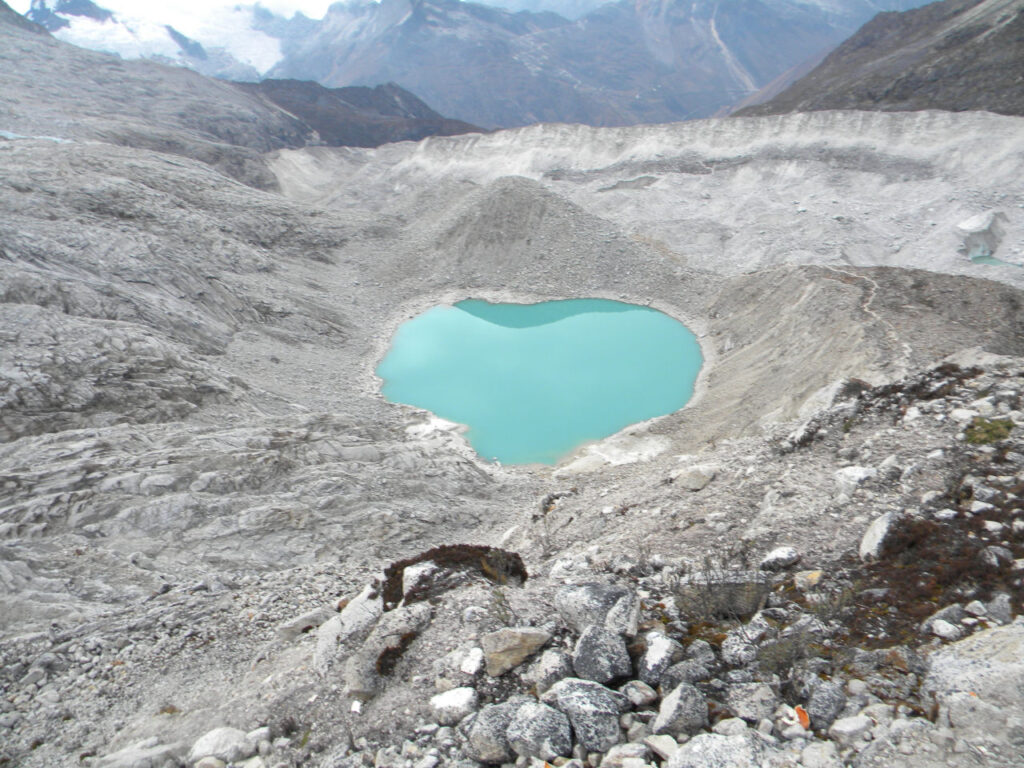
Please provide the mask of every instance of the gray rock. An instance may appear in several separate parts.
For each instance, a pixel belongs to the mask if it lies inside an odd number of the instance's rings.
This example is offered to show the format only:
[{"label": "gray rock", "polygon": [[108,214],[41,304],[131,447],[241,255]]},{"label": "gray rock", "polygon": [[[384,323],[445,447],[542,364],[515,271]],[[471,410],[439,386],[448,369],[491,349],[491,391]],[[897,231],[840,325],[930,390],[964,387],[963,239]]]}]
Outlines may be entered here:
[{"label": "gray rock", "polygon": [[763,683],[751,683],[731,684],[725,693],[725,701],[728,708],[736,717],[751,723],[756,723],[763,719],[771,717],[779,702],[771,687]]},{"label": "gray rock", "polygon": [[[623,685],[619,690],[620,693],[626,696],[634,707],[643,707],[657,701],[658,695],[656,691],[649,685],[639,680],[632,680]],[[689,682],[680,680],[679,682]]]},{"label": "gray rock", "polygon": [[255,754],[258,746],[250,741],[245,732],[235,728],[227,727],[221,727],[209,731],[194,743],[189,753],[189,761],[194,762],[204,757],[214,757],[230,763],[245,759]]},{"label": "gray rock", "polygon": [[577,633],[582,633],[588,626],[597,625],[626,636],[636,635],[636,623],[639,604],[633,591],[624,587],[598,583],[587,583],[564,587],[556,594],[555,605],[566,624]]},{"label": "gray rock", "polygon": [[859,714],[854,716],[835,720],[828,729],[829,736],[844,747],[852,746],[870,732],[875,723],[867,715]]},{"label": "gray rock", "polygon": [[843,763],[840,759],[835,744],[829,741],[820,742],[815,741],[804,748],[801,752],[800,762],[803,768],[842,768]]},{"label": "gray rock", "polygon": [[726,736],[733,735],[742,734],[746,732],[748,728],[747,723],[742,719],[737,717],[723,719],[714,724],[711,732]]},{"label": "gray rock", "polygon": [[632,665],[625,642],[620,634],[592,625],[585,630],[577,641],[572,658],[574,670],[579,677],[602,683],[606,683],[630,676],[632,672]]},{"label": "gray rock", "polygon": [[325,607],[320,607],[304,613],[278,625],[275,629],[278,638],[284,640],[291,640],[306,632],[316,629],[337,614],[335,610]]},{"label": "gray rock", "polygon": [[751,663],[758,657],[758,647],[756,643],[751,641],[748,635],[743,632],[730,631],[721,646],[722,659],[726,663],[733,666],[744,666]]},{"label": "gray rock", "polygon": [[859,556],[863,561],[877,560],[880,556],[885,544],[886,539],[898,518],[895,512],[888,512],[873,520],[868,527],[862,538],[859,548]]},{"label": "gray rock", "polygon": [[800,553],[794,547],[788,546],[775,548],[763,557],[759,565],[760,570],[773,571],[783,570],[797,564],[800,559]]},{"label": "gray rock", "polygon": [[651,729],[654,735],[666,733],[678,739],[681,735],[692,735],[707,725],[708,721],[707,703],[704,694],[690,684],[682,683],[669,693],[663,700]]},{"label": "gray rock", "polygon": [[930,655],[928,671],[922,686],[928,694],[943,695],[959,691],[973,693],[982,700],[999,707],[1024,712],[1024,623],[1013,623],[1006,626],[978,632],[965,639],[938,649]]},{"label": "gray rock", "polygon": [[538,694],[542,694],[561,679],[573,676],[573,668],[571,655],[559,649],[547,649],[530,666],[522,675],[524,682],[532,685]]},{"label": "gray rock", "polygon": [[572,751],[572,740],[569,720],[564,713],[542,703],[528,702],[519,706],[512,718],[506,733],[509,744],[516,753],[524,757],[533,757],[545,760],[552,760],[560,756],[569,756]]},{"label": "gray rock", "polygon": [[501,629],[482,636],[481,643],[486,661],[486,668],[489,675],[497,677],[514,668],[542,647],[551,637],[549,632],[533,627],[515,627]]},{"label": "gray rock", "polygon": [[459,687],[434,696],[430,700],[430,705],[435,721],[441,725],[455,725],[476,710],[478,702],[478,698],[476,690],[470,687]]},{"label": "gray rock", "polygon": [[673,665],[666,670],[659,682],[660,687],[664,690],[671,690],[683,683],[694,683],[708,680],[712,673],[705,665],[698,661],[693,659],[683,661]]},{"label": "gray rock", "polygon": [[658,632],[649,632],[645,637],[647,647],[637,663],[637,677],[642,681],[652,686],[658,685],[666,669],[673,664],[678,662],[684,657],[684,650],[680,643]]},{"label": "gray rock", "polygon": [[820,682],[812,691],[807,705],[807,709],[812,728],[818,730],[827,730],[842,710],[846,702],[846,696],[842,686],[834,682]]},{"label": "gray rock", "polygon": [[629,709],[629,700],[624,696],[592,681],[570,678],[558,682],[542,696],[542,701],[555,707],[569,717],[577,743],[592,752],[605,752],[620,741],[619,715]]},{"label": "gray rock", "polygon": [[951,623],[942,619],[937,619],[931,622],[931,632],[938,637],[948,640],[956,640],[963,636],[964,631],[960,626],[951,624]]},{"label": "gray rock", "polygon": [[651,751],[644,743],[625,743],[610,748],[600,763],[601,768],[623,768],[628,765],[635,765],[637,760],[645,765]]},{"label": "gray rock", "polygon": [[515,753],[510,744],[506,734],[513,717],[525,700],[517,698],[500,704],[485,706],[474,715],[467,729],[466,735],[465,752],[472,759],[485,764],[499,764],[514,761]]},{"label": "gray rock", "polygon": [[678,750],[679,746],[675,739],[667,734],[660,734],[656,735],[651,735],[644,738],[644,744],[648,746],[657,756],[664,760],[669,758]]},{"label": "gray rock", "polygon": [[715,468],[710,466],[695,466],[675,470],[669,474],[676,486],[680,487],[692,492],[697,492],[702,490],[715,478],[717,473]]},{"label": "gray rock", "polygon": [[178,767],[180,763],[181,748],[176,745],[159,744],[156,738],[151,738],[97,759],[91,764],[99,768],[165,768],[171,766]]},{"label": "gray rock", "polygon": [[358,650],[350,656],[345,665],[344,676],[347,692],[355,698],[368,699],[377,693],[381,674],[388,674],[410,643],[431,620],[431,607],[424,603],[416,603],[384,613],[381,618]]},{"label": "gray rock", "polygon": [[697,639],[690,642],[686,648],[686,658],[697,661],[705,666],[710,668],[715,666],[717,659],[713,647],[705,640]]},{"label": "gray rock", "polygon": [[937,611],[922,622],[920,629],[922,634],[931,634],[935,622],[942,621],[954,625],[959,625],[962,620],[966,615],[964,608],[958,604],[952,604]]},{"label": "gray rock", "polygon": [[693,614],[704,616],[710,615],[733,619],[747,619],[761,608],[770,591],[770,585],[764,572],[757,570],[714,570],[695,572],[686,576],[678,588],[678,604],[684,615]]},{"label": "gray rock", "polygon": [[998,568],[1014,563],[1014,558],[1013,553],[1005,547],[996,545],[992,545],[984,548],[979,555],[980,560],[982,564],[990,568]]},{"label": "gray rock", "polygon": [[712,733],[701,733],[682,745],[667,761],[666,768],[761,768],[766,751],[763,740],[752,734],[726,736]]},{"label": "gray rock", "polygon": [[1007,593],[1001,592],[996,594],[992,600],[985,604],[985,607],[989,617],[1000,624],[1005,625],[1009,624],[1013,618],[1011,596]]}]

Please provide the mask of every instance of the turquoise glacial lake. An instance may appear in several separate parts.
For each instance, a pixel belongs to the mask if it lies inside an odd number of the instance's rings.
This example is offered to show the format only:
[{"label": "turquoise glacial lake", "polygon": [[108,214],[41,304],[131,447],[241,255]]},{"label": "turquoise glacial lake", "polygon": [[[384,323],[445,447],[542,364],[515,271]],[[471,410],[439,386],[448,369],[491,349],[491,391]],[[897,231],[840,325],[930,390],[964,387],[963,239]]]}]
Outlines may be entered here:
[{"label": "turquoise glacial lake", "polygon": [[676,411],[690,400],[703,359],[695,335],[682,323],[655,309],[610,300],[576,299],[529,304],[495,304],[478,300],[464,300],[452,306],[437,306],[401,325],[377,370],[387,400],[424,408],[444,419],[467,426],[466,437],[481,457],[509,464],[554,463],[583,444],[612,435],[628,425]]}]

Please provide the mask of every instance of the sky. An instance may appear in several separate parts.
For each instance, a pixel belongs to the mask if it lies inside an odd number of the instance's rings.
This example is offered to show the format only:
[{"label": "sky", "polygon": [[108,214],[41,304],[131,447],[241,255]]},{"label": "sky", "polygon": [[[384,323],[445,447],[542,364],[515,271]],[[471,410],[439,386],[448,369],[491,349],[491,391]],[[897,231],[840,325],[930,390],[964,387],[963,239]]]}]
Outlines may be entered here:
[{"label": "sky", "polygon": [[[166,16],[168,10],[173,9],[175,15],[180,16],[208,14],[212,6],[224,6],[229,7],[241,3],[228,0],[176,0],[171,4],[155,3],[150,0],[93,0],[98,6],[129,17],[148,18],[158,11]],[[290,17],[296,11],[300,11],[310,18],[322,18],[328,7],[334,0],[260,0],[260,5],[278,14]],[[25,13],[31,5],[31,0],[5,0],[11,7],[20,13]]]}]

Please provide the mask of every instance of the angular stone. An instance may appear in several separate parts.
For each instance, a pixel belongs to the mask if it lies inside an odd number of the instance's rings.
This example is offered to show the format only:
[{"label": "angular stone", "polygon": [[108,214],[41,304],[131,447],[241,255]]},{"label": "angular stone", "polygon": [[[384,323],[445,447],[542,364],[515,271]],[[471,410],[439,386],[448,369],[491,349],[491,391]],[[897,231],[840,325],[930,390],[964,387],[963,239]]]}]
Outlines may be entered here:
[{"label": "angular stone", "polygon": [[822,682],[815,686],[810,696],[807,706],[807,710],[812,728],[818,730],[828,729],[846,704],[846,696],[841,685],[833,682]]},{"label": "angular stone", "polygon": [[625,768],[637,762],[642,765],[646,765],[649,754],[649,748],[643,743],[625,743],[610,748],[600,764],[602,768]]},{"label": "angular stone", "polygon": [[189,753],[189,761],[194,762],[204,757],[210,756],[223,760],[229,763],[245,759],[256,753],[256,745],[249,740],[245,732],[237,728],[225,727],[220,727],[207,732],[194,743]]},{"label": "angular stone", "polygon": [[295,617],[278,625],[275,629],[278,638],[286,641],[294,639],[301,634],[316,629],[337,614],[335,610],[325,607],[319,607]]},{"label": "angular stone", "polygon": [[525,683],[532,684],[537,694],[542,694],[558,681],[574,675],[571,656],[567,653],[559,649],[547,649],[536,659],[522,676]]},{"label": "angular stone", "polygon": [[861,714],[835,720],[828,729],[829,736],[834,740],[844,746],[851,746],[870,731],[874,724],[871,718]]},{"label": "angular stone", "polygon": [[800,558],[800,554],[794,547],[788,546],[775,548],[763,557],[759,565],[760,570],[775,571],[783,570],[792,566],[799,562]]},{"label": "angular stone", "polygon": [[651,729],[653,734],[667,733],[678,739],[681,735],[693,735],[708,724],[708,712],[706,699],[700,691],[690,684],[682,683],[664,698]]},{"label": "angular stone", "polygon": [[821,742],[816,741],[802,749],[800,762],[803,768],[842,768],[842,762],[839,757],[835,744],[829,741]]},{"label": "angular stone", "polygon": [[642,681],[652,686],[658,685],[665,670],[674,663],[680,662],[684,655],[684,650],[680,643],[658,632],[649,632],[645,637],[647,647],[637,664],[637,677]]},{"label": "angular stone", "polygon": [[354,697],[367,700],[377,693],[380,675],[388,674],[401,657],[407,647],[431,620],[431,609],[427,603],[417,603],[385,613],[358,650],[349,657],[345,664],[344,677],[347,692]]},{"label": "angular stone", "polygon": [[765,752],[764,742],[754,734],[733,735],[729,736],[707,733],[701,733],[682,745],[665,763],[666,768],[760,768]]},{"label": "angular stone", "polygon": [[[151,766],[180,765],[180,753],[178,747],[171,745],[159,744],[156,737],[137,743],[111,754],[96,759],[90,764],[98,768],[147,768]],[[218,762],[221,768],[227,764],[215,758],[208,758]]]},{"label": "angular stone", "polygon": [[990,618],[1002,625],[1007,625],[1013,620],[1011,597],[1008,593],[1002,592],[996,594],[994,598],[984,606]]},{"label": "angular stone", "polygon": [[510,722],[506,734],[509,744],[516,753],[524,757],[534,757],[543,760],[552,760],[560,756],[567,757],[572,753],[572,741],[569,721],[565,714],[545,704],[533,702],[525,702],[517,709]]},{"label": "angular stone", "polygon": [[655,702],[658,698],[657,692],[649,685],[639,680],[632,680],[623,685],[618,691],[626,696],[632,705],[637,708],[646,706]]},{"label": "angular stone", "polygon": [[731,712],[738,718],[750,723],[756,723],[763,719],[771,717],[777,706],[778,700],[771,687],[763,683],[740,683],[730,685],[725,694],[726,704]]},{"label": "angular stone", "polygon": [[631,676],[632,666],[626,645],[622,636],[593,624],[585,630],[578,640],[573,653],[573,667],[578,677],[604,683]]},{"label": "angular stone", "polygon": [[683,683],[694,683],[708,680],[711,676],[711,671],[698,660],[689,659],[673,665],[667,669],[658,683],[663,690],[671,690]]},{"label": "angular stone", "polygon": [[573,678],[568,678],[557,683],[542,696],[542,701],[555,707],[569,717],[577,743],[591,752],[605,752],[620,741],[619,715],[629,709],[629,701],[623,695],[591,681]]},{"label": "angular stone", "polygon": [[485,656],[487,673],[492,676],[497,677],[514,668],[542,647],[551,637],[550,633],[534,627],[516,627],[502,629],[482,636],[481,643]]},{"label": "angular stone", "polygon": [[887,512],[871,522],[864,534],[859,547],[859,555],[862,561],[878,560],[883,550],[885,542],[898,516],[893,512]]},{"label": "angular stone", "polygon": [[476,710],[478,702],[477,691],[471,687],[459,687],[434,696],[430,700],[430,705],[435,721],[441,725],[455,725]]},{"label": "angular stone", "polygon": [[515,698],[500,704],[486,706],[475,714],[466,731],[465,753],[472,759],[485,764],[501,764],[515,760],[515,753],[510,745],[506,734],[513,717],[518,709],[528,699],[522,698]]},{"label": "angular stone", "polygon": [[715,478],[717,473],[715,468],[709,465],[696,466],[683,468],[675,470],[670,473],[670,477],[676,486],[692,492],[697,492],[702,490]]},{"label": "angular stone", "polygon": [[679,746],[675,739],[671,736],[667,734],[658,734],[647,736],[644,740],[644,744],[648,746],[654,753],[664,760],[668,759],[678,750]]},{"label": "angular stone", "polygon": [[634,592],[624,587],[598,583],[588,583],[563,587],[556,595],[555,606],[567,625],[577,633],[582,633],[588,626],[597,625],[626,636],[635,636],[639,603]]}]

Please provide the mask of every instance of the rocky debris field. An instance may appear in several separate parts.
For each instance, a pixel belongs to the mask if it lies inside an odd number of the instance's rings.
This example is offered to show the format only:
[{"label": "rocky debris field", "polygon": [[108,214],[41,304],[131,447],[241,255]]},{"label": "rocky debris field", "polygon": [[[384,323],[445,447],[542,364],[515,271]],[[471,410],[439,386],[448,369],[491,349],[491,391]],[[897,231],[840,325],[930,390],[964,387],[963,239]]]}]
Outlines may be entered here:
[{"label": "rocky debris field", "polygon": [[[553,126],[363,149],[261,152],[304,142],[290,117],[193,74],[75,52],[22,34],[0,53],[0,267],[0,766],[115,768],[506,765],[705,766],[1019,766],[1024,729],[1021,630],[1024,338],[1019,118],[990,115],[829,113],[606,130]],[[686,322],[698,335],[706,363],[688,407],[583,448],[554,467],[505,467],[480,460],[452,424],[382,399],[374,369],[398,324],[433,305],[463,298],[522,301],[598,296],[654,306]],[[970,260],[982,245],[1002,266]]]},{"label": "rocky debris field", "polygon": [[[980,356],[986,367],[948,363],[894,384],[874,388],[851,380],[829,407],[786,432],[711,449],[643,491],[678,507],[658,513],[620,501],[614,484],[601,490],[611,507],[597,508],[583,488],[546,494],[505,538],[506,548],[449,544],[398,562],[363,583],[343,563],[162,585],[91,621],[4,641],[0,725],[5,731],[2,759],[13,765],[176,766],[436,766],[440,765],[701,766],[1009,766],[1019,764],[1024,685],[1024,438],[1024,360]],[[821,516],[759,532],[741,490],[758,482],[770,504],[798,506],[807,488],[784,495],[770,489],[783,466],[813,482]],[[564,515],[618,519],[572,544],[564,542]],[[815,524],[833,536],[832,548],[816,546]],[[759,456],[757,469],[743,469],[742,453]],[[844,509],[847,525],[829,524]],[[723,508],[716,494],[735,500]]]}]

